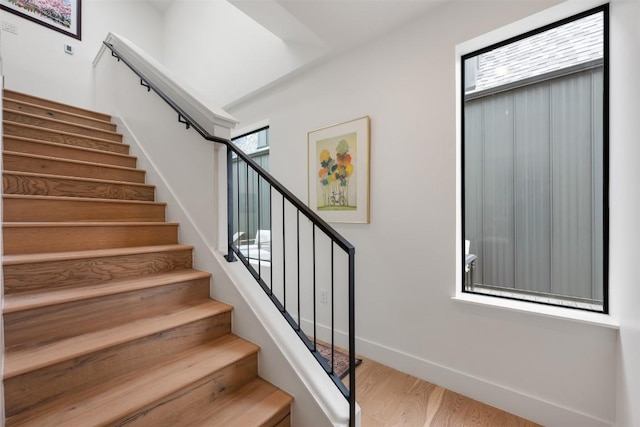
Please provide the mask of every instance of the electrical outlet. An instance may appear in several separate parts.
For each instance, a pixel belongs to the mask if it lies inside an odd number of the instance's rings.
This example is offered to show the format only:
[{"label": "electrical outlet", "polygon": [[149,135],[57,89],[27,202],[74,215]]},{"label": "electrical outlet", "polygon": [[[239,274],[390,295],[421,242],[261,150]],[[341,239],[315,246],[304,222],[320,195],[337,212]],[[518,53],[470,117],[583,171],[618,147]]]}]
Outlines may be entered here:
[{"label": "electrical outlet", "polygon": [[2,28],[3,30],[17,35],[18,31],[17,26],[14,24],[6,21],[2,21]]},{"label": "electrical outlet", "polygon": [[322,289],[321,291],[320,289],[320,302],[323,304],[327,304],[328,298],[327,290]]}]

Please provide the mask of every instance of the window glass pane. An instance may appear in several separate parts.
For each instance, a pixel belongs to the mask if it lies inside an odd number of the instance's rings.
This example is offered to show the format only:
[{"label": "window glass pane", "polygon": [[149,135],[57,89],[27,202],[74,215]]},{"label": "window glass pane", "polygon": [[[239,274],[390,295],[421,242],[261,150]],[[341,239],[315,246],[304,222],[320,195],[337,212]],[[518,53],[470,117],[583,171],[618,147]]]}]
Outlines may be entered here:
[{"label": "window glass pane", "polygon": [[233,143],[246,153],[251,155],[261,150],[268,149],[269,145],[269,128],[264,128],[254,132],[232,139]]},{"label": "window glass pane", "polygon": [[[263,179],[243,160],[233,155],[232,172],[234,177],[232,193],[234,226],[234,234],[238,236],[236,244],[240,247],[241,252],[245,250],[241,244],[248,245],[262,232],[271,228],[271,189],[269,184]],[[248,155],[258,166],[267,171],[269,170],[269,128],[264,128],[233,139],[232,142]],[[270,259],[270,254],[265,251],[267,247],[263,245],[260,252],[255,252],[250,256],[259,256],[263,259]],[[243,252],[246,257],[250,255]]]},{"label": "window glass pane", "polygon": [[605,242],[606,228],[605,208],[606,192],[606,133],[604,116],[606,99],[605,6],[592,12],[527,35],[463,57],[464,102],[463,107],[463,189],[465,256],[464,291],[606,312]]}]

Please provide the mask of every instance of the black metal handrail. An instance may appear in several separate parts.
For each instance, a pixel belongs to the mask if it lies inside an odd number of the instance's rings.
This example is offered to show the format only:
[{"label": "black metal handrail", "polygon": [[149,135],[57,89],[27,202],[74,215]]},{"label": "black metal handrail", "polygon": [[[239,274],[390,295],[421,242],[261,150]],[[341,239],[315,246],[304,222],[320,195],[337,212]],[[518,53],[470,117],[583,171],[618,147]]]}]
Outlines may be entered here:
[{"label": "black metal handrail", "polygon": [[[178,122],[185,124],[186,129],[193,128],[206,140],[222,144],[227,148],[227,179],[228,253],[225,258],[230,262],[235,261],[236,254],[290,325],[348,401],[350,408],[350,425],[354,427],[356,418],[355,383],[355,312],[354,308],[355,294],[355,248],[321,218],[246,154],[233,144],[230,140],[212,135],[197,121],[132,64],[111,44],[104,41],[104,45],[111,51],[113,57],[127,65],[141,79],[139,83],[149,91],[152,90],[166,102],[178,115]],[[253,266],[248,255],[242,253],[242,248],[234,240],[234,201],[238,201],[238,209],[240,191],[234,200],[234,180],[233,171],[234,155],[237,166],[241,163],[246,165],[247,179],[250,170],[256,175],[259,189],[260,181],[269,185],[269,194],[274,190],[282,199],[282,222],[283,270],[286,275],[285,224],[285,201],[296,209],[297,246],[298,304],[297,322],[286,308],[286,286],[283,302],[279,299],[273,288],[273,278],[270,272],[270,283],[267,284],[261,270],[262,260],[258,259],[258,270]],[[330,250],[332,299],[331,310],[332,323],[330,348],[331,362],[327,361],[318,350],[316,334],[316,262],[316,230],[320,230],[331,242]],[[333,320],[334,316],[333,288],[334,284],[334,250],[335,246],[341,249],[347,257],[348,329],[349,388],[345,386],[341,379],[334,371],[334,361],[335,353]],[[301,328],[300,300],[300,213],[312,223],[313,283],[313,333],[310,338]],[[239,187],[240,178],[236,176],[236,182]]]}]

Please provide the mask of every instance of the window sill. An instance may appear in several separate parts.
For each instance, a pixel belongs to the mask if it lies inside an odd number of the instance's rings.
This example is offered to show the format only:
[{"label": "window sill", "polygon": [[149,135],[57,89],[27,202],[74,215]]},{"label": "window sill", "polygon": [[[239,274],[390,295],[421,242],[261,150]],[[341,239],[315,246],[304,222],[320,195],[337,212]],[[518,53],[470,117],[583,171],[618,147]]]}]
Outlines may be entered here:
[{"label": "window sill", "polygon": [[612,329],[619,330],[618,322],[609,315],[605,314],[578,310],[535,303],[493,297],[462,292],[459,292],[451,299],[457,302],[495,308],[512,311],[531,314],[551,318],[577,322]]}]

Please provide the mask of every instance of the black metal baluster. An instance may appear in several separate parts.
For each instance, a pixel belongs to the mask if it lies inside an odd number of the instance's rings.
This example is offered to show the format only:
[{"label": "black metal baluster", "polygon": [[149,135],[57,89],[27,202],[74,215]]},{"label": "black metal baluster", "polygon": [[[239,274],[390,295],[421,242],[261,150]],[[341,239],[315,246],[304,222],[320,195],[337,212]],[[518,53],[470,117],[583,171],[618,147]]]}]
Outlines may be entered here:
[{"label": "black metal baluster", "polygon": [[334,264],[335,266],[334,253],[335,244],[332,240],[331,247],[331,361],[331,371],[333,374],[334,362],[334,355],[335,351],[334,347],[335,337],[335,330],[334,319],[335,315],[334,310],[335,306],[334,301],[334,284],[335,280],[334,276],[335,272]]},{"label": "black metal baluster", "polygon": [[262,253],[261,248],[262,240],[261,242],[262,237],[260,232],[261,230],[261,208],[260,185],[260,177],[256,172],[257,186],[257,227],[258,249],[258,275],[262,281],[261,266],[262,268]]},{"label": "black metal baluster", "polygon": [[283,308],[286,312],[286,242],[285,213],[285,198],[283,194],[282,205],[282,216],[283,238],[282,250],[283,256]]},{"label": "black metal baluster", "polygon": [[350,377],[349,382],[350,423],[350,426],[355,426],[356,414],[355,408],[356,406],[356,395],[355,354],[355,249],[352,247],[349,252],[349,265],[348,269],[349,281],[348,287],[349,287],[349,349],[349,373]]},{"label": "black metal baluster", "polygon": [[298,331],[300,331],[301,316],[300,305],[301,298],[300,295],[300,211],[298,210],[296,215],[297,251],[297,303],[298,325]]},{"label": "black metal baluster", "polygon": [[236,260],[232,249],[234,228],[233,203],[233,154],[230,148],[227,146],[226,154],[227,160],[227,215],[228,219],[227,230],[227,251],[226,260],[231,262]]},{"label": "black metal baluster", "polygon": [[[269,190],[269,224],[270,236],[274,235],[272,228],[273,208],[272,209],[273,201],[273,193],[272,195],[273,186],[270,185]],[[271,237],[272,241],[270,243],[270,295],[273,295],[273,263],[274,259],[273,254],[273,237]]]},{"label": "black metal baluster", "polygon": [[[246,177],[245,184],[245,193],[246,191],[245,200],[245,214],[246,218],[247,240],[248,241],[250,237],[250,227],[249,214],[250,210],[249,203],[249,164],[245,162],[245,166],[246,168],[245,173]],[[246,260],[248,266],[251,255],[250,243],[247,243],[247,253]]]},{"label": "black metal baluster", "polygon": [[236,200],[237,204],[236,209],[236,213],[238,229],[238,243],[236,246],[237,250],[240,251],[240,236],[241,238],[240,231],[240,225],[241,227],[240,220],[240,158],[236,155]]},{"label": "black metal baluster", "polygon": [[314,346],[314,350],[316,350],[317,325],[317,310],[316,303],[317,305],[316,296],[316,258],[315,235],[315,229],[316,229],[315,225],[312,225],[312,239],[313,249],[312,247],[313,254],[312,252],[313,263],[312,267],[313,271],[313,326]]}]

